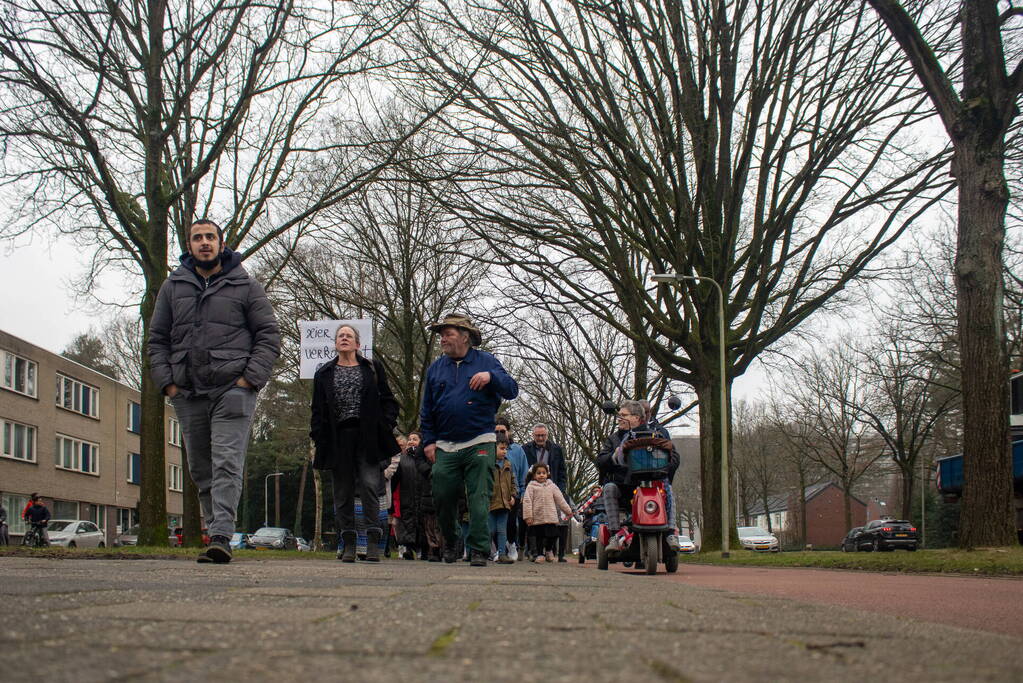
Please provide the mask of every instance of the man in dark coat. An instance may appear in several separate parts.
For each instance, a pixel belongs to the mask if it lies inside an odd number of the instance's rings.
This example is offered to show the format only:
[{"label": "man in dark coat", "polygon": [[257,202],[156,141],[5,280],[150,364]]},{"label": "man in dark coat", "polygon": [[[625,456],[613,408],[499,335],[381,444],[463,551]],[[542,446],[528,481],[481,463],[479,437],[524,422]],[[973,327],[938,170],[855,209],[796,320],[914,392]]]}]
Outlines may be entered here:
[{"label": "man in dark coat", "polygon": [[280,336],[277,322],[263,287],[246,273],[239,254],[225,247],[222,229],[210,220],[201,219],[190,225],[186,252],[181,258],[181,264],[166,280],[160,290],[151,322],[148,351],[153,379],[175,408],[185,442],[190,474],[197,487],[202,511],[211,540],[208,548],[200,554],[198,561],[224,563],[231,561],[230,539],[235,530],[235,518],[242,487],[242,474],[257,391],[266,383],[279,352]]},{"label": "man in dark coat", "polygon": [[543,424],[537,424],[533,429],[533,440],[522,447],[526,457],[527,463],[530,468],[538,462],[547,464],[550,470],[550,478],[559,488],[563,495],[567,495],[567,473],[563,450],[559,445],[550,440],[548,427]]}]

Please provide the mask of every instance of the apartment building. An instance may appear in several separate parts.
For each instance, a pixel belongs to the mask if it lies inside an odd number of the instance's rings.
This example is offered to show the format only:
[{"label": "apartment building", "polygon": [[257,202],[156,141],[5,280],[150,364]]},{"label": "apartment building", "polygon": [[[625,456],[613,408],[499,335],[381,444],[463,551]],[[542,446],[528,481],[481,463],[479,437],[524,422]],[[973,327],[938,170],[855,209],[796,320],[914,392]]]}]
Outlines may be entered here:
[{"label": "apartment building", "polygon": [[[12,537],[19,537],[25,530],[20,514],[32,492],[38,492],[50,508],[53,518],[91,520],[105,530],[109,544],[117,534],[137,523],[141,468],[139,433],[141,413],[139,392],[103,374],[0,330],[0,490]],[[180,428],[172,406],[165,405],[166,434],[165,454],[168,524],[172,527],[180,522],[182,509],[183,470]]]}]

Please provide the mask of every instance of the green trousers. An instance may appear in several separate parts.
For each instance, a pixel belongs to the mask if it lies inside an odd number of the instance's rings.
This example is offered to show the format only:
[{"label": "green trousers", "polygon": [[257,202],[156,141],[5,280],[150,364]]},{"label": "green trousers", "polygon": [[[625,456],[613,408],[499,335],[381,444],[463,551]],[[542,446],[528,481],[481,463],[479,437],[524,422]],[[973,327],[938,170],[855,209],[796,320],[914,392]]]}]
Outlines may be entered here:
[{"label": "green trousers", "polygon": [[482,551],[489,555],[490,547],[488,520],[493,483],[493,471],[496,458],[496,443],[488,442],[451,452],[437,448],[436,461],[432,469],[432,490],[439,529],[447,543],[456,543],[459,534],[458,503],[461,493],[465,491],[469,515],[469,533],[465,544],[470,548]]}]

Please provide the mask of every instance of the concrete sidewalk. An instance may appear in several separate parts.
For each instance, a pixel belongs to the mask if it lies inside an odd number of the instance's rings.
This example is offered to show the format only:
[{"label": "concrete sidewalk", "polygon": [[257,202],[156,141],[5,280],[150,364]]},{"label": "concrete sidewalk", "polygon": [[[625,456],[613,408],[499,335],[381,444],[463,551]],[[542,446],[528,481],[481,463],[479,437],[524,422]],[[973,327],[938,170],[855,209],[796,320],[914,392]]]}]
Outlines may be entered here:
[{"label": "concrete sidewalk", "polygon": [[169,560],[55,560],[1,557],[3,672],[3,681],[246,680],[472,681],[861,681],[876,677],[904,681],[1023,680],[1019,639],[863,612],[691,586],[664,578],[598,571],[591,565],[492,565],[486,568],[391,560],[376,566],[309,560],[247,560],[221,566]]}]

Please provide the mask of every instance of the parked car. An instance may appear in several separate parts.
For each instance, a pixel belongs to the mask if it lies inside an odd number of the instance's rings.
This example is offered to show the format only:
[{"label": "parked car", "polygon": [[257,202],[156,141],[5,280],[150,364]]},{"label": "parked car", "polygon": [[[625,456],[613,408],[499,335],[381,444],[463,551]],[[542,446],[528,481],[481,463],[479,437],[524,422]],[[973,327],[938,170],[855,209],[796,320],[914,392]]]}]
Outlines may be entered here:
[{"label": "parked car", "polygon": [[232,536],[229,544],[232,550],[245,549],[250,549],[251,547],[249,540],[249,535],[240,532],[236,532]]},{"label": "parked car", "polygon": [[249,541],[251,546],[255,549],[297,549],[297,542],[296,538],[290,530],[284,528],[272,527],[262,527],[249,537]]},{"label": "parked car", "polygon": [[296,537],[297,548],[299,551],[308,552],[312,550],[311,544],[302,537]]},{"label": "parked car", "polygon": [[[169,538],[170,545],[174,547],[179,547],[183,546],[184,540],[183,531],[183,527],[179,526],[174,528]],[[201,529],[203,546],[209,545],[210,541],[210,537],[208,536],[207,529]]]},{"label": "parked car", "polygon": [[71,548],[81,547],[86,548],[103,548],[106,544],[104,531],[91,521],[83,520],[51,520],[47,527],[47,533],[51,546],[59,546]]},{"label": "parked car", "polygon": [[696,544],[687,536],[680,534],[678,537],[679,553],[686,554],[694,554],[698,551]]},{"label": "parked car", "polygon": [[737,531],[741,547],[748,550],[763,552],[779,552],[780,548],[778,539],[772,534],[758,527],[739,527]]},{"label": "parked car", "polygon": [[858,542],[859,537],[862,533],[863,527],[854,527],[847,533],[846,537],[842,540],[841,549],[844,552],[856,552],[860,550]]},{"label": "parked car", "polygon": [[857,549],[869,549],[875,551],[892,551],[899,548],[914,552],[918,547],[919,537],[916,527],[907,520],[881,519],[869,522],[861,531],[856,540]]},{"label": "parked car", "polygon": [[113,547],[136,546],[138,537],[139,528],[137,525],[123,531],[114,538],[113,543]]}]

